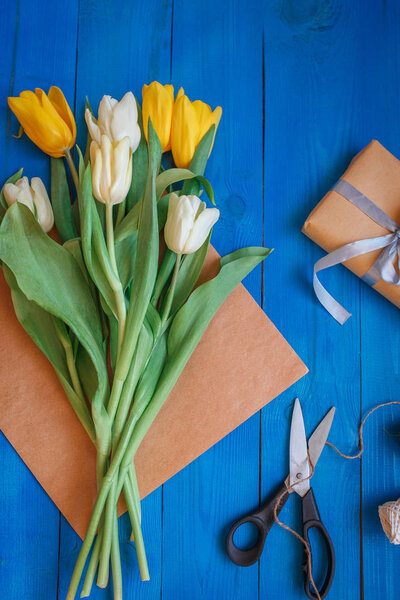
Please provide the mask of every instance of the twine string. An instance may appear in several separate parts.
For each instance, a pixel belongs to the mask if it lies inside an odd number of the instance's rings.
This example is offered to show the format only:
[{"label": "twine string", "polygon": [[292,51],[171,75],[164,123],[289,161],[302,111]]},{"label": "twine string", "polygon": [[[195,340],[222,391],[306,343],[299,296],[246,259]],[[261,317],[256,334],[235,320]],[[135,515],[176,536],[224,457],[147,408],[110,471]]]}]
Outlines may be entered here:
[{"label": "twine string", "polygon": [[293,529],[288,526],[279,519],[278,514],[278,507],[283,496],[288,492],[295,491],[295,486],[305,481],[310,480],[314,473],[314,466],[312,463],[309,452],[307,450],[309,460],[310,470],[310,474],[306,477],[288,486],[285,490],[279,497],[275,504],[273,513],[275,521],[278,525],[296,537],[303,545],[305,549],[307,558],[307,562],[308,570],[310,578],[310,582],[314,589],[318,600],[321,600],[319,592],[312,575],[312,563],[310,546],[304,538]]},{"label": "twine string", "polygon": [[[294,536],[302,543],[305,548],[307,556],[307,563],[310,576],[310,582],[314,589],[318,600],[322,600],[312,575],[312,566],[311,553],[309,545],[301,535],[281,521],[278,516],[278,507],[283,496],[288,492],[295,491],[295,486],[310,479],[314,473],[314,466],[311,461],[309,453],[308,453],[310,468],[311,471],[308,477],[296,482],[288,487],[279,497],[274,507],[274,518],[276,523]],[[339,455],[348,460],[360,458],[364,450],[363,429],[365,423],[371,414],[380,408],[391,405],[400,405],[400,401],[389,401],[391,402],[382,403],[373,408],[366,414],[361,423],[358,431],[359,437],[359,450],[357,454],[353,455],[347,455],[341,452],[335,445],[330,442],[326,442],[326,444],[333,448]]]},{"label": "twine string", "polygon": [[360,458],[364,450],[363,433],[363,428],[365,423],[369,416],[379,408],[391,405],[400,405],[400,401],[392,401],[380,404],[370,410],[363,419],[359,428],[359,451],[356,455],[350,456],[352,455],[347,455],[343,453],[333,444],[327,441],[326,444],[333,448],[339,455],[346,459],[351,460],[358,458]]}]

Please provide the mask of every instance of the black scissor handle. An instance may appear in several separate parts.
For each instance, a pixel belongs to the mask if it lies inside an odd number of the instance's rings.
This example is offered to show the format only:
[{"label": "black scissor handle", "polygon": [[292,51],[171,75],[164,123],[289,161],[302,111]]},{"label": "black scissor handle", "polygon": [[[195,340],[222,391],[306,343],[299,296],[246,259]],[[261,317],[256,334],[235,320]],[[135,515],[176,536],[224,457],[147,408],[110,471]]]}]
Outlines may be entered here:
[{"label": "black scissor handle", "polygon": [[[318,509],[312,489],[311,487],[306,495],[302,499],[303,529],[303,535],[311,554],[311,546],[309,538],[309,531],[313,528],[318,529],[322,534],[328,550],[328,567],[324,583],[319,591],[319,597],[323,600],[328,593],[334,577],[335,567],[335,554],[333,545],[330,537],[325,527],[321,521]],[[303,564],[304,576],[304,585],[306,596],[312,600],[317,600],[317,596],[311,582],[307,556],[305,551]],[[312,567],[312,553],[311,555],[311,569]]]},{"label": "black scissor handle", "polygon": [[[232,562],[239,566],[249,566],[255,563],[260,557],[262,553],[267,535],[274,522],[274,510],[275,506],[278,501],[277,511],[278,515],[290,495],[284,482],[283,483],[274,495],[258,510],[246,516],[235,523],[231,528],[227,536],[226,543],[226,550]],[[256,542],[253,547],[243,550],[237,547],[234,543],[233,538],[236,531],[239,527],[246,523],[252,523],[257,526],[259,534]]]}]

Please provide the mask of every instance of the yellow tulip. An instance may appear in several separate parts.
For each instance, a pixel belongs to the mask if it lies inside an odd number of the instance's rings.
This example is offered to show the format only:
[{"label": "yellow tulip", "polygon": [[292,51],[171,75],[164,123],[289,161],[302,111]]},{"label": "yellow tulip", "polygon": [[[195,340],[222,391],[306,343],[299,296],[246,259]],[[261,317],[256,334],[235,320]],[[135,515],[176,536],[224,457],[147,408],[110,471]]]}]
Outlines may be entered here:
[{"label": "yellow tulip", "polygon": [[[161,85],[159,82],[155,81],[148,85],[144,85],[142,89],[142,100],[143,98],[142,108],[143,126],[146,139],[147,139],[148,119],[151,118],[153,126],[159,138],[163,152],[170,150],[170,144],[171,126],[174,103],[174,87],[171,85]],[[184,92],[181,87],[177,95],[177,100]]]},{"label": "yellow tulip", "polygon": [[[214,123],[215,125],[214,137],[222,114],[222,107],[217,107],[213,112],[209,105],[199,100],[192,102],[184,94],[176,100],[173,111],[171,133],[171,148],[175,164],[178,168],[188,168],[198,145],[201,139]],[[214,142],[214,138],[211,147],[210,153]]]},{"label": "yellow tulip", "polygon": [[35,92],[25,91],[21,92],[19,97],[8,97],[8,103],[10,108],[15,114],[27,136],[43,151],[53,157],[60,157],[64,155],[66,150],[74,145],[76,137],[76,126],[74,117],[62,92],[58,87],[52,86],[49,91],[48,95],[41,89],[36,88]]}]

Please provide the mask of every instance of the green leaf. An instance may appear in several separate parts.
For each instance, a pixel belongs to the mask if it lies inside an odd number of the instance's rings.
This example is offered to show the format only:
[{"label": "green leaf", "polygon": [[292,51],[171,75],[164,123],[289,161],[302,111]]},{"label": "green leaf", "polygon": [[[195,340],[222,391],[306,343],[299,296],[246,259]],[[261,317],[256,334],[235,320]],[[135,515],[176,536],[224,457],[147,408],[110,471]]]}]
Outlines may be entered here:
[{"label": "green leaf", "polygon": [[15,312],[20,324],[51,363],[75,412],[90,438],[94,441],[95,435],[93,424],[88,408],[85,402],[81,400],[75,392],[73,388],[66,360],[64,349],[60,341],[55,328],[53,317],[34,302],[28,300],[20,289],[12,272],[5,264],[3,268],[6,280],[10,288]]},{"label": "green leaf", "polygon": [[157,277],[153,294],[152,299],[152,303],[155,307],[166,284],[170,277],[176,261],[176,255],[167,247],[157,276]]},{"label": "green leaf", "polygon": [[141,211],[142,203],[140,200],[128,213],[115,230],[115,243],[120,242],[128,237],[137,231],[140,213]]},{"label": "green leaf", "polygon": [[174,315],[186,301],[193,289],[199,277],[207,255],[209,247],[211,235],[211,231],[201,247],[195,252],[185,256],[181,266],[180,266],[178,278],[173,298],[171,309],[171,315]]},{"label": "green leaf", "polygon": [[167,356],[167,338],[165,332],[159,339],[152,353],[145,369],[137,385],[134,397],[133,411],[139,418],[147,407],[152,397],[157,386],[158,381],[163,370]]},{"label": "green leaf", "polygon": [[[180,181],[196,179],[197,183],[203,186],[211,202],[215,205],[213,189],[209,181],[201,175],[198,175],[187,169],[175,168],[166,170],[159,174],[156,181],[156,186],[157,200],[159,200],[166,189],[171,185]],[[200,185],[198,187],[198,191],[200,191]],[[182,189],[182,193],[185,193]]]},{"label": "green leaf", "polygon": [[118,271],[124,291],[130,284],[133,277],[135,265],[137,244],[137,231],[131,235],[115,244],[115,252]]},{"label": "green leaf", "polygon": [[141,105],[136,101],[138,112],[138,122],[141,132],[141,137],[139,145],[132,157],[132,173],[133,173],[131,185],[127,197],[127,210],[129,211],[140,201],[143,196],[146,185],[148,165],[148,150],[143,128]]},{"label": "green leaf", "polygon": [[102,330],[96,306],[91,295],[89,287],[76,261],[68,251],[46,235],[28,208],[20,203],[16,203],[8,209],[0,229],[0,258],[12,271],[19,287],[28,300],[35,302],[42,308],[68,325],[88,353],[97,373],[98,383],[96,394],[92,400],[92,416],[95,423],[98,448],[100,452],[108,453],[111,440],[111,427],[104,406],[109,388],[106,363],[102,341]]},{"label": "green leaf", "polygon": [[5,213],[8,208],[8,205],[5,199],[4,192],[4,185],[7,183],[16,183],[21,177],[23,172],[23,168],[21,168],[21,169],[8,178],[3,186],[0,193],[0,220],[4,215]]},{"label": "green leaf", "polygon": [[148,132],[149,166],[145,194],[142,202],[139,222],[136,257],[129,308],[128,311],[124,338],[121,350],[121,359],[118,363],[115,376],[122,381],[125,380],[136,346],[138,337],[150,302],[158,270],[159,242],[159,234],[157,214],[156,191],[156,177],[161,159],[161,146],[156,133],[149,118]]},{"label": "green leaf", "polygon": [[[213,124],[200,141],[197,147],[189,167],[190,170],[197,175],[203,175],[205,171],[206,166],[214,138],[215,132],[215,125]],[[186,181],[181,192],[186,195],[190,194],[199,195],[200,187],[196,180]]]},{"label": "green leaf", "polygon": [[82,251],[81,242],[80,238],[77,238],[66,241],[63,245],[71,254],[74,257],[78,264],[84,277],[88,284],[94,301],[97,306],[98,303],[97,290],[91,278],[90,277],[85,264]]},{"label": "green leaf", "polygon": [[153,397],[137,424],[130,445],[130,452],[134,454],[151,425],[164,402],[168,396],[211,320],[223,302],[243,278],[267,256],[272,250],[256,247],[242,249],[221,259],[221,269],[216,277],[198,287],[191,295],[188,300],[177,313],[170,328],[168,338],[168,358],[161,375]]},{"label": "green leaf", "polygon": [[58,232],[63,243],[68,240],[77,237],[77,233],[75,228],[73,219],[69,188],[63,158],[50,158],[51,170],[51,200],[54,214],[55,222]]},{"label": "green leaf", "polygon": [[163,196],[162,196],[157,205],[158,223],[159,232],[165,225],[167,217],[168,211],[169,199],[171,194],[167,194]]},{"label": "green leaf", "polygon": [[113,314],[117,316],[117,310],[115,302],[115,295],[105,274],[105,269],[112,270],[98,213],[95,206],[92,194],[91,173],[90,163],[86,168],[81,183],[80,211],[82,248],[86,266],[93,281]]},{"label": "green leaf", "polygon": [[92,398],[95,396],[98,384],[97,375],[96,371],[92,362],[88,354],[83,346],[79,345],[77,350],[76,359],[76,366],[81,383],[85,394],[87,398]]},{"label": "green leaf", "polygon": [[118,321],[111,313],[108,317],[109,333],[109,343],[110,361],[112,370],[114,373],[117,358],[118,346]]},{"label": "green leaf", "polygon": [[[88,131],[86,144],[84,157],[83,158],[84,166],[86,167],[90,159],[90,145],[92,140],[90,134],[90,132]],[[85,110],[88,108],[93,115],[93,111],[90,104],[87,96],[86,95]]]}]

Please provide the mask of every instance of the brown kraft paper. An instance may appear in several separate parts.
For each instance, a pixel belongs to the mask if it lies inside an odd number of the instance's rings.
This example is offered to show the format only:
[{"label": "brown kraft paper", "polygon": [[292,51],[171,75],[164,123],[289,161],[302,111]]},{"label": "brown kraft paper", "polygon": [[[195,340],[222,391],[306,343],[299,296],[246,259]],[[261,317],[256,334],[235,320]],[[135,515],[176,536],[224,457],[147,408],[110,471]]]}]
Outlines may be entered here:
[{"label": "brown kraft paper", "polygon": [[[224,303],[212,321],[141,445],[135,459],[141,496],[146,496],[221,439],[304,375],[308,370],[243,286],[239,285]],[[0,271],[0,355],[2,394],[0,406],[0,422],[1,430],[80,537],[84,537],[96,495],[95,449],[73,411],[49,362],[27,335],[15,317],[8,287]],[[219,262],[217,253],[211,248],[200,279],[205,280],[218,273]]]}]

